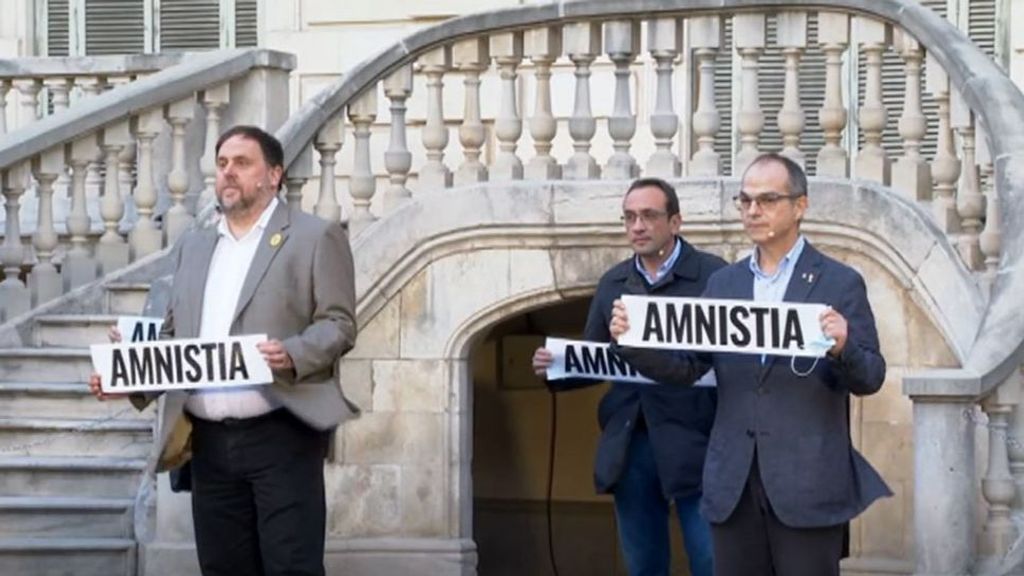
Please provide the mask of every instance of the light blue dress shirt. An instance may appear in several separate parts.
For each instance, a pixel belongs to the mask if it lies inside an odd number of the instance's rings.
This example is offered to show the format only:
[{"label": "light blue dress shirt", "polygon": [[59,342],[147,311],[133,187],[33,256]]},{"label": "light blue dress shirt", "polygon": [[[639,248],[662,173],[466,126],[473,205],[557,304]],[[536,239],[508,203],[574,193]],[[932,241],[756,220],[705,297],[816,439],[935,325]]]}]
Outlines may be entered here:
[{"label": "light blue dress shirt", "polygon": [[681,253],[681,241],[676,236],[673,250],[668,259],[660,265],[656,273],[656,276],[652,278],[644,267],[639,256],[634,257],[635,266],[638,271],[646,280],[651,285],[661,280],[675,265]]},{"label": "light blue dress shirt", "polygon": [[[750,257],[749,265],[754,277],[753,290],[753,300],[763,302],[782,302],[791,279],[795,266],[801,255],[806,243],[805,239],[801,234],[794,245],[779,263],[774,273],[770,275],[764,273],[758,262],[758,247]],[[761,360],[763,364],[767,355],[762,355]]]}]

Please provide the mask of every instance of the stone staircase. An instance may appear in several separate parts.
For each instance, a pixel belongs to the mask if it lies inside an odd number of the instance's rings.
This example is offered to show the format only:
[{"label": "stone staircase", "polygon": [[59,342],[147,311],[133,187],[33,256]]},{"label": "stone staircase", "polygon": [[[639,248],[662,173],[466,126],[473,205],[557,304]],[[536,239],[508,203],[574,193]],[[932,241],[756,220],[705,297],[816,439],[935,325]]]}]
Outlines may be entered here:
[{"label": "stone staircase", "polygon": [[86,382],[91,371],[88,344],[105,341],[107,328],[119,314],[140,314],[148,289],[147,283],[109,284],[102,300],[102,313],[49,315],[36,318],[27,347],[0,349],[0,485],[0,575],[29,574],[36,576],[106,576],[135,574],[137,549],[133,526],[134,500],[153,437],[154,422],[152,409],[139,414],[125,402],[98,402],[89,394]]}]

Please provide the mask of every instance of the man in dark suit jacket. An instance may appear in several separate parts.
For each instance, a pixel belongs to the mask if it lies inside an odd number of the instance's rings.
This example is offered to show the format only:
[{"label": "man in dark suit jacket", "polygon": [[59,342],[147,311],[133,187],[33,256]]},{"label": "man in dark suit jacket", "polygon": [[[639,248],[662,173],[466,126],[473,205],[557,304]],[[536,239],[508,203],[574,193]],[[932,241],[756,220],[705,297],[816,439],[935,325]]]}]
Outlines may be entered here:
[{"label": "man in dark suit jacket", "polygon": [[[617,351],[642,373],[661,382],[689,385],[711,366],[718,379],[719,404],[705,463],[703,510],[712,524],[716,570],[718,576],[838,576],[844,525],[878,498],[891,494],[878,474],[851,445],[848,426],[848,396],[877,393],[885,377],[885,362],[880,353],[875,324],[862,277],[854,270],[818,252],[798,231],[808,205],[806,177],[799,165],[784,157],[772,154],[759,157],[747,169],[736,203],[755,249],[751,256],[716,273],[709,280],[705,295],[710,298],[819,303],[831,306],[820,318],[823,332],[836,342],[821,360],[731,353],[696,354],[686,352],[670,353],[621,347]],[[628,329],[628,318],[620,301],[615,305],[610,331],[616,339]]]},{"label": "man in dark suit jacket", "polygon": [[[597,410],[602,432],[597,451],[594,475],[597,492],[613,494],[623,553],[631,576],[668,576],[670,555],[668,521],[670,505],[675,503],[693,576],[712,576],[712,561],[709,526],[699,511],[703,463],[716,400],[715,389],[705,387],[689,388],[613,383]],[[587,341],[610,342],[609,326],[612,303],[623,294],[647,294],[663,296],[698,296],[712,272],[726,265],[722,258],[696,250],[678,235],[681,218],[676,191],[664,180],[648,178],[635,181],[624,196],[623,220],[635,254],[604,273],[593,298],[583,336]],[[593,380],[568,379],[548,382],[553,390],[569,390],[599,383]],[[542,377],[551,363],[551,353],[542,347],[535,352],[533,366]]]},{"label": "man in dark suit jacket", "polygon": [[[174,279],[161,337],[219,339],[229,335],[268,334],[258,348],[273,372],[274,383],[266,386],[170,392],[165,395],[157,444],[150,460],[150,471],[178,467],[191,456],[193,517],[200,568],[205,576],[245,574],[322,576],[326,519],[323,463],[330,431],[357,412],[342,394],[337,381],[336,361],[354,345],[356,334],[353,260],[347,237],[339,222],[329,222],[287,207],[277,197],[283,177],[283,151],[275,137],[252,126],[237,126],[224,133],[217,142],[217,199],[223,218],[216,228],[190,231],[181,238],[175,251]],[[129,399],[140,409],[156,397],[132,395]],[[89,383],[101,398],[97,374]]]}]

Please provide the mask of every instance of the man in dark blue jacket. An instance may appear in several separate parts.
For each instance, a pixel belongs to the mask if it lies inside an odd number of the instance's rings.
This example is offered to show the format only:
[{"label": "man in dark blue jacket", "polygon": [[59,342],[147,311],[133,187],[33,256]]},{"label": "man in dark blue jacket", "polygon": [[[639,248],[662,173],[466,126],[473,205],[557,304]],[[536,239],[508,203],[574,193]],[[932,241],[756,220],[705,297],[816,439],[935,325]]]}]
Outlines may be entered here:
[{"label": "man in dark blue jacket", "polygon": [[[716,391],[711,387],[685,388],[615,382],[599,404],[598,417],[602,431],[595,462],[595,484],[598,492],[613,494],[622,550],[631,576],[668,576],[670,555],[668,520],[671,503],[675,503],[693,576],[711,576],[713,570],[712,549],[708,524],[699,511],[702,473],[709,433],[715,415]],[[634,181],[624,197],[622,218],[635,255],[615,266],[602,277],[592,301],[584,333],[584,340],[609,343],[612,303],[623,294],[694,297],[701,294],[711,273],[726,265],[722,258],[696,250],[677,234],[682,221],[675,189],[662,179],[646,178]],[[536,350],[533,361],[534,370],[542,377],[553,360],[549,351],[543,348]],[[554,390],[567,390],[599,383],[593,380],[570,379],[548,382]]]},{"label": "man in dark blue jacket", "polygon": [[[825,358],[815,359],[756,354],[669,352],[620,347],[617,351],[644,375],[667,384],[691,385],[710,366],[716,371],[720,402],[707,453],[702,510],[711,523],[717,576],[839,576],[844,524],[868,507],[874,500],[891,494],[879,475],[851,445],[848,420],[848,396],[875,394],[883,384],[886,368],[863,278],[855,270],[817,251],[799,231],[808,206],[806,177],[801,167],[788,158],[768,153],[759,157],[747,168],[736,203],[755,249],[752,255],[715,273],[706,285],[705,297],[765,302],[821,303],[830,306],[820,317],[822,332],[834,341]],[[616,340],[628,330],[629,319],[621,302],[615,304],[610,332]]]}]

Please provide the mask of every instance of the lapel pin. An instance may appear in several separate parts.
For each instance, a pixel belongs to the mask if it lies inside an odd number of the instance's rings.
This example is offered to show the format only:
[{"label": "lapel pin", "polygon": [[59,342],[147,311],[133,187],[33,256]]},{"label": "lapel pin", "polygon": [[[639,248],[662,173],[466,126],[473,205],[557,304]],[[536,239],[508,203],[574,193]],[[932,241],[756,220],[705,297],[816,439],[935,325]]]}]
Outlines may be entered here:
[{"label": "lapel pin", "polygon": [[808,274],[807,282],[812,284],[814,276],[813,273]]},{"label": "lapel pin", "polygon": [[280,233],[276,233],[271,236],[269,242],[270,246],[275,248],[279,246],[282,241],[282,237]]}]

